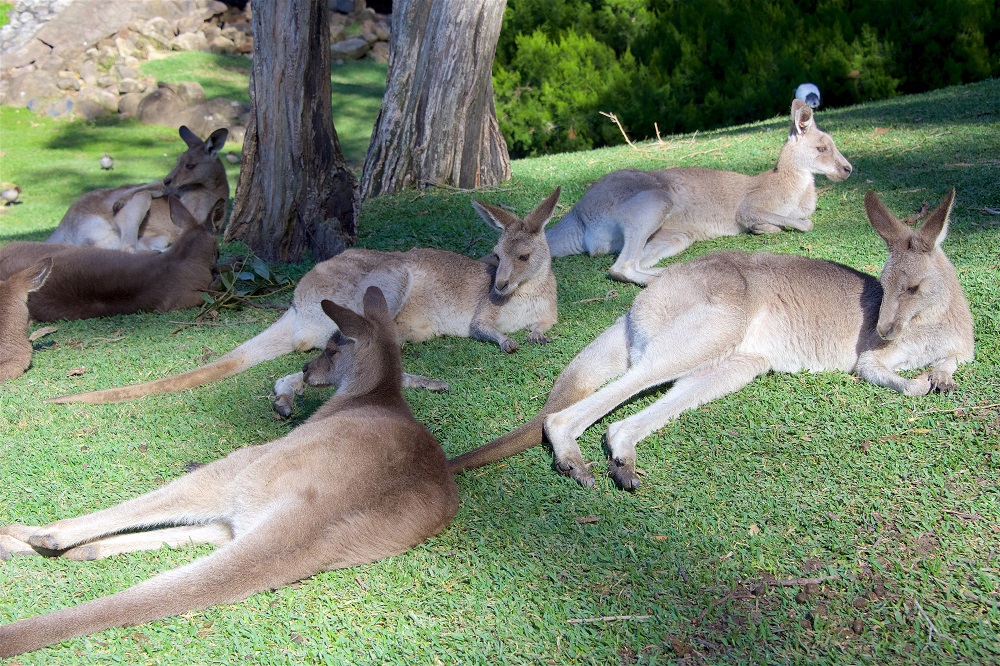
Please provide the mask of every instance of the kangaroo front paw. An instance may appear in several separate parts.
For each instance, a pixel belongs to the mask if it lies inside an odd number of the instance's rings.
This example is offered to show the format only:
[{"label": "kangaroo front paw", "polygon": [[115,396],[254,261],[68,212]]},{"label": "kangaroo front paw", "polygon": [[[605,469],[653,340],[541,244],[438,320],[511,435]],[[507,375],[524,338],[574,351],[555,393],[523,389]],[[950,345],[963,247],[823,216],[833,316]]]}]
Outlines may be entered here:
[{"label": "kangaroo front paw", "polygon": [[595,479],[587,464],[581,460],[574,460],[556,461],[555,467],[560,473],[573,479],[583,486],[589,488],[593,488],[595,484]]},{"label": "kangaroo front paw", "polygon": [[275,412],[283,418],[289,418],[292,412],[294,401],[294,395],[280,395],[282,396],[277,396],[272,405]]},{"label": "kangaroo front paw", "polygon": [[625,490],[634,490],[638,488],[641,482],[634,468],[634,463],[617,458],[612,458],[609,462],[609,475],[619,487]]},{"label": "kangaroo front paw", "polygon": [[930,387],[929,392],[950,392],[955,390],[957,386],[953,379],[952,375],[948,373],[932,371],[927,377],[930,383]]},{"label": "kangaroo front paw", "polygon": [[932,390],[933,386],[931,381],[926,375],[922,375],[910,380],[908,380],[905,386],[905,394],[911,396],[921,396],[926,395]]},{"label": "kangaroo front paw", "polygon": [[536,344],[548,344],[552,339],[548,337],[543,334],[539,333],[530,333],[527,339],[529,343]]},{"label": "kangaroo front paw", "polygon": [[519,346],[517,342],[510,338],[504,337],[499,343],[500,348],[503,352],[508,354],[516,352]]}]

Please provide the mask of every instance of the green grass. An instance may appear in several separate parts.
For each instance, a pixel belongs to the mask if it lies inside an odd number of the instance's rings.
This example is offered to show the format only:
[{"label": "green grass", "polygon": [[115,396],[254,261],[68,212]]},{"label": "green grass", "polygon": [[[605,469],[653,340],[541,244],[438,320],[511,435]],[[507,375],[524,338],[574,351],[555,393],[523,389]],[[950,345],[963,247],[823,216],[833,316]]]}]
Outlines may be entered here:
[{"label": "green grass", "polygon": [[13,4],[9,2],[0,2],[0,28],[8,24],[10,20],[8,14],[13,8]]},{"label": "green grass", "polygon": [[[958,196],[945,249],[957,267],[976,321],[977,358],[957,372],[957,392],[911,399],[840,373],[767,375],[739,392],[686,414],[639,444],[639,466],[648,473],[636,494],[621,492],[604,478],[589,492],[552,471],[550,452],[541,447],[459,478],[462,506],[448,530],[405,554],[355,569],[323,573],[275,592],[137,627],[104,631],[19,658],[21,664],[79,663],[582,664],[986,664],[1000,661],[1000,456],[1000,287],[1000,189],[1000,81],[819,113],[818,120],[856,167],[855,175],[821,194],[814,232],[718,239],[698,244],[672,262],[724,248],[786,252],[834,259],[874,273],[885,258],[884,248],[863,217],[862,195],[874,188],[898,216],[909,215],[955,185]],[[108,506],[177,478],[189,460],[206,461],[283,435],[316,409],[329,392],[308,392],[290,423],[273,418],[266,395],[273,379],[298,369],[309,354],[290,355],[209,387],[122,404],[92,407],[38,404],[45,397],[147,379],[195,367],[206,355],[223,353],[276,320],[277,311],[225,311],[213,326],[178,327],[193,311],[62,323],[38,343],[31,370],[0,389],[0,520],[41,523]],[[555,260],[561,316],[547,347],[524,346],[510,357],[483,343],[450,337],[404,347],[405,367],[452,383],[448,394],[407,392],[416,416],[431,428],[451,456],[483,443],[534,415],[564,363],[627,309],[638,289],[605,278],[612,259],[580,256]],[[23,202],[0,216],[0,241],[43,236],[53,227],[78,186],[155,177],[181,148],[177,135],[136,126],[63,125],[0,108],[2,179],[29,184]],[[771,167],[787,132],[787,118],[652,144],[518,161],[511,182],[475,196],[526,211],[557,185],[565,187],[559,214],[568,210],[590,182],[614,168],[695,165],[754,172]],[[25,558],[0,563],[0,623],[111,593],[209,551],[198,549],[134,554],[92,564]],[[431,244],[479,256],[496,236],[471,211],[468,193],[428,189],[366,202],[359,244],[384,250]],[[585,455],[603,467],[601,440],[607,424],[656,400],[655,392],[622,406],[580,438]],[[95,161],[105,147],[134,146],[135,166],[100,174]],[[816,589],[770,583],[803,577],[824,578]],[[631,619],[584,623],[569,620],[630,615]]]},{"label": "green grass", "polygon": [[[340,141],[343,154],[347,162],[358,169],[362,166],[375,120],[379,110],[386,80],[386,65],[369,60],[359,60],[331,66],[333,117]],[[148,61],[142,64],[142,72],[161,81],[172,83],[195,80],[201,84],[208,98],[223,97],[249,103],[248,84],[252,61],[243,57],[224,56],[192,51],[172,55],[168,58]]]}]

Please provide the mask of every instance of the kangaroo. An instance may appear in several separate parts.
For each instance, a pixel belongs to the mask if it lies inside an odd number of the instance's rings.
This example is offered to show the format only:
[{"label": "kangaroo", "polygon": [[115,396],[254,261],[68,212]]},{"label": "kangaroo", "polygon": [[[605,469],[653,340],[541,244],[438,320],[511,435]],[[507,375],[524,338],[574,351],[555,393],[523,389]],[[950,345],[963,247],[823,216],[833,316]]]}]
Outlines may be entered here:
[{"label": "kangaroo", "polygon": [[[482,218],[502,231],[489,261],[478,261],[446,250],[419,248],[403,252],[383,252],[365,249],[350,249],[313,267],[301,280],[294,291],[292,306],[268,329],[209,364],[181,374],[136,385],[55,398],[51,402],[107,403],[190,388],[237,374],[257,364],[293,352],[320,348],[336,329],[319,307],[324,297],[357,309],[364,290],[373,284],[382,290],[397,324],[399,342],[427,340],[438,335],[464,336],[497,343],[504,353],[514,353],[519,345],[505,334],[530,326],[529,343],[548,343],[545,333],[557,320],[557,288],[543,231],[561,193],[558,188],[522,219],[499,208],[473,200],[472,205]],[[277,381],[275,409],[285,417],[291,412],[294,395],[303,391],[302,373],[296,373]],[[424,386],[428,378],[406,376],[406,386]],[[447,386],[438,383],[429,387],[441,390]]]},{"label": "kangaroo", "polygon": [[[640,484],[635,472],[635,444],[685,411],[740,389],[767,371],[850,371],[868,382],[912,396],[953,389],[956,366],[974,358],[973,321],[955,270],[941,249],[955,193],[953,189],[916,232],[896,220],[872,191],[864,197],[868,218],[889,249],[880,279],[837,263],[795,256],[730,251],[707,254],[690,262],[671,265],[636,298],[631,309],[578,354],[557,378],[541,413],[519,428],[449,462],[455,472],[496,461],[540,443],[544,434],[552,444],[557,470],[590,487],[595,479],[584,462],[576,438],[595,422],[637,393],[672,381],[672,387],[656,403],[608,428],[609,472],[616,484],[631,490]],[[912,379],[901,377],[896,371],[929,366],[931,371]]]},{"label": "kangaroo", "polygon": [[31,364],[32,346],[26,335],[30,318],[27,302],[29,293],[38,290],[43,285],[49,274],[52,264],[51,258],[46,258],[0,281],[0,382],[20,377]]},{"label": "kangaroo", "polygon": [[[179,238],[184,229],[173,223],[165,196],[176,195],[196,219],[204,219],[220,200],[227,205],[229,197],[229,183],[223,164],[217,155],[228,137],[228,129],[217,129],[204,142],[186,126],[180,126],[179,133],[189,149],[178,157],[175,167],[162,181],[95,190],[85,194],[73,203],[46,242],[80,246],[93,246],[130,252],[163,251]],[[214,222],[216,233],[220,230],[225,214],[224,205]]]},{"label": "kangaroo", "polygon": [[608,272],[612,279],[644,285],[664,269],[653,267],[661,259],[678,254],[697,241],[749,232],[759,234],[780,232],[783,227],[807,231],[813,229],[812,217],[817,200],[813,174],[822,174],[834,181],[843,181],[852,173],[852,166],[837,149],[831,137],[816,127],[812,109],[800,100],[792,100],[791,129],[775,168],[755,176],[704,168],[675,168],[647,171],[630,169],[615,171],[598,180],[546,235],[553,257],[587,252],[592,256],[618,252],[619,256]]},{"label": "kangaroo", "polygon": [[170,196],[168,202],[171,218],[185,231],[166,252],[133,254],[94,247],[80,247],[38,242],[13,242],[0,249],[0,278],[18,272],[44,258],[52,259],[52,270],[44,285],[29,296],[27,304],[32,318],[38,321],[91,318],[147,311],[164,312],[202,305],[202,293],[211,287],[213,280],[212,270],[217,258],[217,243],[212,227],[212,221],[225,205],[220,199],[203,223],[195,220],[177,197]]},{"label": "kangaroo", "polygon": [[221,546],[216,552],[118,593],[44,615],[0,626],[0,657],[7,657],[110,627],[134,625],[217,604],[237,601],[260,591],[274,589],[325,570],[355,566],[404,552],[447,527],[458,509],[458,492],[441,446],[424,426],[415,420],[401,390],[402,367],[394,321],[380,290],[371,286],[363,297],[363,316],[324,299],[320,308],[335,320],[339,331],[333,335],[321,361],[305,368],[311,382],[338,385],[335,395],[303,424],[274,442],[242,448],[161,488],[108,509],[39,527],[12,525],[0,529],[0,555],[44,553],[81,560],[192,543],[211,543]]}]

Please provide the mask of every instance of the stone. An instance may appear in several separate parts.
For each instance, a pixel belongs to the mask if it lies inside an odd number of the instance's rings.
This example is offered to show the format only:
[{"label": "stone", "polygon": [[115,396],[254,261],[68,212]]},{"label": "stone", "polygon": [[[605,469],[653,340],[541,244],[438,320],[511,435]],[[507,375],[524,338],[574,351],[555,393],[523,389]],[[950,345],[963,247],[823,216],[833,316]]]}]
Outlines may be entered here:
[{"label": "stone", "polygon": [[103,75],[98,77],[97,84],[102,87],[111,87],[118,84],[118,78],[112,75],[108,74],[109,75]]},{"label": "stone", "polygon": [[79,91],[81,88],[81,80],[75,77],[71,78],[67,77],[59,77],[56,81],[56,86],[61,90],[74,90]]},{"label": "stone", "polygon": [[138,93],[144,92],[147,88],[146,82],[135,78],[123,78],[118,84],[118,89],[121,94]]},{"label": "stone", "polygon": [[79,67],[79,73],[82,80],[89,85],[97,85],[98,71],[96,63],[91,58],[82,62]]},{"label": "stone", "polygon": [[209,51],[216,54],[233,55],[238,52],[236,45],[232,40],[225,37],[220,34],[212,39],[209,44]]},{"label": "stone", "polygon": [[204,101],[206,97],[203,88],[199,83],[190,81],[185,81],[175,85],[174,90],[183,102],[191,105],[200,103]]},{"label": "stone", "polygon": [[136,69],[120,63],[112,67],[112,71],[118,79],[132,78],[136,78],[140,76],[140,72]]},{"label": "stone", "polygon": [[387,42],[380,41],[375,43],[367,56],[370,59],[380,63],[388,63],[390,47]]},{"label": "stone", "polygon": [[391,28],[389,23],[379,19],[374,26],[374,32],[379,41],[389,41],[391,34]]},{"label": "stone", "polygon": [[171,42],[171,48],[175,50],[190,51],[208,51],[208,41],[202,32],[186,32],[177,35]]},{"label": "stone", "polygon": [[81,107],[84,106],[85,101],[92,102],[99,105],[105,109],[110,113],[117,113],[119,109],[120,99],[120,95],[116,92],[112,92],[106,89],[88,86],[81,89],[79,99]]},{"label": "stone", "polygon": [[129,92],[120,96],[118,110],[119,116],[124,119],[138,118],[138,110],[139,104],[145,95],[140,92]]},{"label": "stone", "polygon": [[360,37],[355,37],[335,43],[330,46],[330,50],[331,58],[335,59],[350,60],[355,60],[360,58],[367,54],[371,47],[367,41]]},{"label": "stone", "polygon": [[14,106],[28,107],[31,100],[44,100],[60,96],[60,90],[56,84],[55,78],[48,73],[35,71],[27,71],[22,74],[8,79],[3,103]]}]

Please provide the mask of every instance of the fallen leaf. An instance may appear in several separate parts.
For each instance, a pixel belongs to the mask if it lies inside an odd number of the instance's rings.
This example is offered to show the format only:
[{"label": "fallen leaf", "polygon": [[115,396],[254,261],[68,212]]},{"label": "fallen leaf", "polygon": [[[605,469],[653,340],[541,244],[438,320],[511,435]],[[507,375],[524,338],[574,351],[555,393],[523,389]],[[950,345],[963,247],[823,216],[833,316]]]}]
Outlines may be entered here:
[{"label": "fallen leaf", "polygon": [[28,338],[29,342],[33,342],[40,338],[55,332],[58,331],[58,328],[49,326],[38,329],[32,333]]},{"label": "fallen leaf", "polygon": [[66,377],[78,376],[82,375],[87,371],[86,366],[81,366],[70,370]]},{"label": "fallen leaf", "polygon": [[760,533],[760,529],[756,524],[752,524],[749,528],[749,533],[751,536],[755,536],[759,534]]},{"label": "fallen leaf", "polygon": [[665,535],[652,535],[649,539],[654,540],[661,541],[669,539],[669,536]]},{"label": "fallen leaf", "polygon": [[889,132],[889,128],[881,127],[876,127],[873,133],[877,136],[885,134]]},{"label": "fallen leaf", "polygon": [[1000,215],[1000,209],[993,208],[989,207],[985,207],[983,210],[988,213],[992,215]]},{"label": "fallen leaf", "polygon": [[576,518],[576,522],[580,524],[587,524],[596,523],[600,520],[599,516],[586,516],[584,517],[580,517]]}]

